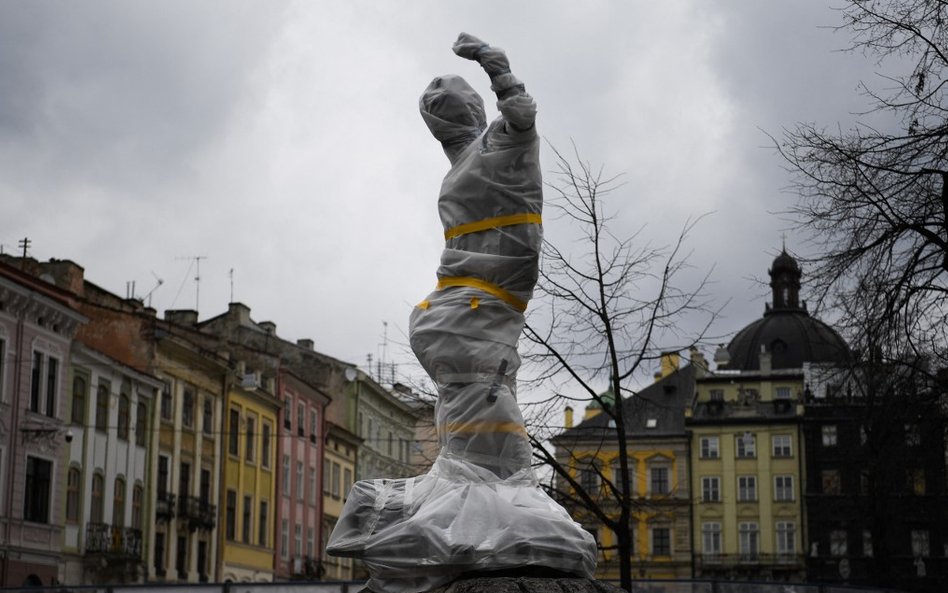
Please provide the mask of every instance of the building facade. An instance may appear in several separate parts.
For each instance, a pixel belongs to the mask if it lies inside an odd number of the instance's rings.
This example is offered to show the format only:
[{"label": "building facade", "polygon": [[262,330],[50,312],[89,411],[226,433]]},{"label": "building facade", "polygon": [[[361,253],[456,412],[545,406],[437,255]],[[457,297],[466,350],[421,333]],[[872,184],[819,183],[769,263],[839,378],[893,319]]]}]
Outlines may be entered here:
[{"label": "building facade", "polygon": [[60,568],[63,538],[64,510],[60,504],[66,489],[63,461],[66,457],[67,391],[65,387],[75,331],[86,321],[69,294],[15,267],[0,263],[0,528],[2,535],[0,542],[0,584],[7,586],[53,586],[63,578]]}]

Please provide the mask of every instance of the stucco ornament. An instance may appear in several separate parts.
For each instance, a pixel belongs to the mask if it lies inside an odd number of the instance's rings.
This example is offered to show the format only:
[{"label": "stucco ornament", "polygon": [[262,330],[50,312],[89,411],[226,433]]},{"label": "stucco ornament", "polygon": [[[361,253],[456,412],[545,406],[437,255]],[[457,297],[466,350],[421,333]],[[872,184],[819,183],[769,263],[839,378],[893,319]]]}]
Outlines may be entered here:
[{"label": "stucco ornament", "polygon": [[516,378],[520,363],[516,345],[524,326],[524,313],[536,283],[542,236],[541,218],[543,201],[535,102],[511,71],[505,52],[463,32],[452,49],[458,56],[478,62],[489,75],[500,115],[488,125],[482,98],[458,75],[435,77],[420,99],[421,116],[450,159],[451,167],[443,180],[438,205],[446,242],[437,273],[437,288],[411,312],[409,334],[413,351],[438,388],[435,418],[441,450],[429,473],[411,479],[359,481],[353,488],[327,547],[328,554],[361,558],[370,572],[369,588],[378,592],[410,593],[428,590],[469,572],[544,566],[592,579],[597,549],[593,537],[570,518],[567,512],[540,489],[531,466],[531,449],[516,395]]}]

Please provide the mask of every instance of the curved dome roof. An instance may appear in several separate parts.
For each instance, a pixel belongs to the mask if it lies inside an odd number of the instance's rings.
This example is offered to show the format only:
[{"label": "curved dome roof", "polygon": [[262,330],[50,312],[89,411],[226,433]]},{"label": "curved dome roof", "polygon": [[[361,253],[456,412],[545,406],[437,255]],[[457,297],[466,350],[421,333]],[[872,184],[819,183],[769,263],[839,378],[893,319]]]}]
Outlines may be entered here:
[{"label": "curved dome roof", "polygon": [[768,311],[765,316],[742,329],[726,347],[731,358],[725,368],[737,370],[759,370],[759,356],[762,350],[771,353],[771,364],[773,369],[801,368],[804,362],[824,362],[845,363],[849,357],[849,349],[842,337],[828,325],[812,317],[804,310],[786,311]]},{"label": "curved dome roof", "polygon": [[799,300],[801,270],[796,260],[784,250],[774,259],[769,271],[773,296],[772,306],[768,306],[763,317],[742,329],[727,346],[729,361],[723,368],[735,370],[760,370],[759,356],[761,352],[771,353],[771,369],[801,368],[804,362],[832,363],[844,363],[850,358],[850,352],[848,346],[841,336],[828,325],[810,316],[804,303]]}]

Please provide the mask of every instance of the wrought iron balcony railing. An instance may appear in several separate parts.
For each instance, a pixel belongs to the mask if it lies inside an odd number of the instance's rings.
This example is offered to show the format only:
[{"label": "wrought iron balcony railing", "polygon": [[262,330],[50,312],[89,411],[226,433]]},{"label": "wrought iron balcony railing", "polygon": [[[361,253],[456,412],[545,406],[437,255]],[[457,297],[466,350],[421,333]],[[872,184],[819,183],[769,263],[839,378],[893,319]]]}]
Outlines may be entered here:
[{"label": "wrought iron balcony railing", "polygon": [[176,498],[174,494],[166,491],[160,491],[157,493],[156,508],[155,512],[157,521],[168,521],[175,516],[175,508]]},{"label": "wrought iron balcony railing", "polygon": [[210,530],[214,528],[216,524],[217,507],[206,500],[198,497],[183,495],[178,496],[177,514],[178,518],[188,521],[189,528],[193,530],[197,529]]},{"label": "wrought iron balcony railing", "polygon": [[115,560],[119,560],[140,562],[142,558],[142,533],[140,529],[101,523],[88,523],[86,527],[85,544],[85,555],[105,555]]}]

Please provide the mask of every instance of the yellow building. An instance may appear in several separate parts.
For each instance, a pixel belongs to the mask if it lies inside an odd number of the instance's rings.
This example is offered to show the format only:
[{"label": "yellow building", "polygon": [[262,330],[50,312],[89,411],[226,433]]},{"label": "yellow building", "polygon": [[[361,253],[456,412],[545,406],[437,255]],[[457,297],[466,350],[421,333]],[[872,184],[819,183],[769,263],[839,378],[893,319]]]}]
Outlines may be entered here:
[{"label": "yellow building", "polygon": [[[631,526],[633,578],[687,578],[691,577],[691,553],[690,488],[688,459],[689,447],[684,425],[684,410],[690,405],[694,391],[694,364],[678,369],[678,354],[665,356],[662,373],[657,374],[655,382],[622,401],[628,443],[632,511]],[[557,460],[585,490],[592,495],[596,505],[610,517],[618,517],[620,505],[610,485],[621,485],[614,417],[610,410],[592,406],[581,423],[572,427],[568,412],[567,430],[553,439]],[[602,524],[577,495],[577,489],[560,482],[561,500],[573,517],[595,535],[600,551],[596,576],[600,579],[618,579],[620,567],[616,534]],[[701,360],[693,359],[693,363],[704,364]]]},{"label": "yellow building", "polygon": [[358,436],[333,423],[328,423],[327,441],[324,454],[323,509],[323,523],[322,527],[323,541],[323,580],[351,580],[355,579],[353,559],[330,556],[325,553],[327,541],[341,514],[347,495],[353,483],[356,469],[357,454],[362,441]]},{"label": "yellow building", "polygon": [[223,459],[220,543],[222,552],[220,578],[224,582],[268,582],[273,580],[275,544],[274,537],[277,473],[276,460],[276,441],[280,403],[273,395],[274,379],[255,373],[244,374],[237,372],[244,377],[239,383],[231,385],[226,397],[223,441]]},{"label": "yellow building", "polygon": [[696,495],[694,518],[696,576],[710,577],[803,580],[805,576],[804,516],[802,510],[802,462],[804,455],[801,431],[805,386],[803,369],[805,363],[839,363],[849,357],[846,344],[832,328],[810,316],[799,296],[801,269],[794,259],[783,250],[773,261],[770,271],[773,302],[765,307],[764,316],[739,331],[729,344],[714,355],[717,369],[697,378],[697,397],[686,423],[691,432],[692,488]]}]

